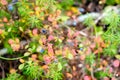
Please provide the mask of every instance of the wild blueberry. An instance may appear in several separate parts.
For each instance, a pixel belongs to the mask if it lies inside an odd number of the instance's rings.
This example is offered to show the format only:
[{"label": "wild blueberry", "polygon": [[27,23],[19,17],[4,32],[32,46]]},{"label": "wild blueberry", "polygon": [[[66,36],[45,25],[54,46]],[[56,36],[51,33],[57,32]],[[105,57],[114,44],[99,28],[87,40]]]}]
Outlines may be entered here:
[{"label": "wild blueberry", "polygon": [[80,51],[84,51],[83,50],[82,46],[81,48],[79,48]]},{"label": "wild blueberry", "polygon": [[14,9],[13,5],[11,3],[10,5],[9,3],[8,8],[9,11],[13,11]]},{"label": "wild blueberry", "polygon": [[73,26],[76,26],[77,24],[77,22],[75,21],[73,21]]},{"label": "wild blueberry", "polygon": [[47,30],[46,29],[43,29],[42,28],[41,33],[46,34],[47,32]]},{"label": "wild blueberry", "polygon": [[46,50],[42,49],[41,48],[40,53],[42,53]]},{"label": "wild blueberry", "polygon": [[86,12],[85,11],[85,9],[83,8],[79,8],[79,11],[82,13]]}]

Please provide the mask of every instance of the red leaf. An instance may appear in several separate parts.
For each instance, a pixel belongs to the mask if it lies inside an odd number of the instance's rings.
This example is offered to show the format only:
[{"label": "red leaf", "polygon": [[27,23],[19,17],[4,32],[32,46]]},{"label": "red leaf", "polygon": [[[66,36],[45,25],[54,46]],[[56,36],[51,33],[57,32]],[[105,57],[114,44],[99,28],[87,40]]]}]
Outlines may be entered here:
[{"label": "red leaf", "polygon": [[32,32],[34,36],[38,35],[38,29],[33,29]]},{"label": "red leaf", "polygon": [[2,5],[7,5],[9,3],[5,0],[2,0],[0,1]]},{"label": "red leaf", "polygon": [[50,41],[54,40],[54,36],[53,35],[49,35],[48,40],[49,41]]},{"label": "red leaf", "polygon": [[75,50],[76,49],[72,49],[73,56],[74,55],[76,55],[77,54]]},{"label": "red leaf", "polygon": [[117,68],[118,66],[119,68],[120,62],[119,60],[118,60],[114,60],[113,62],[113,66]]},{"label": "red leaf", "polygon": [[84,76],[84,80],[91,80],[91,77],[89,76]]}]

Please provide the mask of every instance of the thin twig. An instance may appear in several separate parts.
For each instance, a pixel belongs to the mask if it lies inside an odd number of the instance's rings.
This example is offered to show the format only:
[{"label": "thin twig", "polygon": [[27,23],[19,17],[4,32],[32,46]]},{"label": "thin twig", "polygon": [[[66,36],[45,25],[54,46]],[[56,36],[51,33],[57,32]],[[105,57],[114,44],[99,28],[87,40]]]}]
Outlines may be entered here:
[{"label": "thin twig", "polygon": [[0,67],[2,71],[2,79],[5,78],[5,72],[3,67],[1,63],[1,60],[0,63]]},{"label": "thin twig", "polygon": [[94,78],[94,74],[93,67],[93,63],[91,66],[91,76],[93,80]]}]

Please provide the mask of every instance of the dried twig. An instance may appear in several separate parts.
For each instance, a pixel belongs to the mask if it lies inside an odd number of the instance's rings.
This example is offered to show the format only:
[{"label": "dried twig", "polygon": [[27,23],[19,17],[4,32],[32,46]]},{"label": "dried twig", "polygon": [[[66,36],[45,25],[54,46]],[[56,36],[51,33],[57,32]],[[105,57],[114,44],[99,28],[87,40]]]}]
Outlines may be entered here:
[{"label": "dried twig", "polygon": [[2,71],[2,79],[5,78],[5,72],[1,62],[0,60],[0,67]]}]

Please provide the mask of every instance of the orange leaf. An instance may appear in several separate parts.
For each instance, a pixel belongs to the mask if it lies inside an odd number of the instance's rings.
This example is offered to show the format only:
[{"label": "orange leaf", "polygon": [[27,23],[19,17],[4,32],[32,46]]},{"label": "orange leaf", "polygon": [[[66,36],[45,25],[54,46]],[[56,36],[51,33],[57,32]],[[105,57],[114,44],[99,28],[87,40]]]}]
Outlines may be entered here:
[{"label": "orange leaf", "polygon": [[80,58],[80,60],[85,60],[85,55],[81,55]]},{"label": "orange leaf", "polygon": [[96,50],[95,49],[94,54],[96,54],[100,51]]},{"label": "orange leaf", "polygon": [[36,54],[32,54],[32,56],[31,57],[33,61],[35,61],[37,57],[37,55]]},{"label": "orange leaf", "polygon": [[72,74],[68,73],[66,73],[66,75],[68,78],[72,78],[73,77]]},{"label": "orange leaf", "polygon": [[0,34],[4,33],[2,32],[4,31],[0,29]]},{"label": "orange leaf", "polygon": [[57,10],[56,12],[56,16],[59,16],[61,14],[61,10]]},{"label": "orange leaf", "polygon": [[91,49],[93,50],[96,46],[95,42],[94,44],[93,42],[90,46]]},{"label": "orange leaf", "polygon": [[56,50],[55,53],[57,55],[61,55],[62,53],[62,51],[60,50]]},{"label": "orange leaf", "polygon": [[98,50],[100,53],[104,51],[103,50],[100,46],[98,49]]},{"label": "orange leaf", "polygon": [[42,69],[48,69],[48,65],[44,65],[43,64]]},{"label": "orange leaf", "polygon": [[18,60],[22,63],[26,62],[24,61],[26,60],[20,59]]},{"label": "orange leaf", "polygon": [[103,60],[103,65],[106,66],[108,65],[108,62],[105,60]]},{"label": "orange leaf", "polygon": [[9,72],[12,74],[12,73],[16,73],[16,70],[12,68],[12,70],[11,68]]},{"label": "orange leaf", "polygon": [[102,39],[99,35],[98,37],[95,38],[94,41],[99,44],[104,41]]},{"label": "orange leaf", "polygon": [[3,22],[7,23],[8,21],[8,20],[5,16],[3,19]]},{"label": "orange leaf", "polygon": [[101,47],[105,48],[106,46],[107,45],[103,42],[101,42]]},{"label": "orange leaf", "polygon": [[[0,27],[4,27],[4,24],[2,23],[0,23]],[[1,21],[0,20],[0,22],[1,22]]]},{"label": "orange leaf", "polygon": [[67,16],[72,16],[72,12],[71,11],[67,11],[66,15],[67,13]]},{"label": "orange leaf", "polygon": [[73,71],[76,71],[76,67],[74,66],[72,67]]}]

